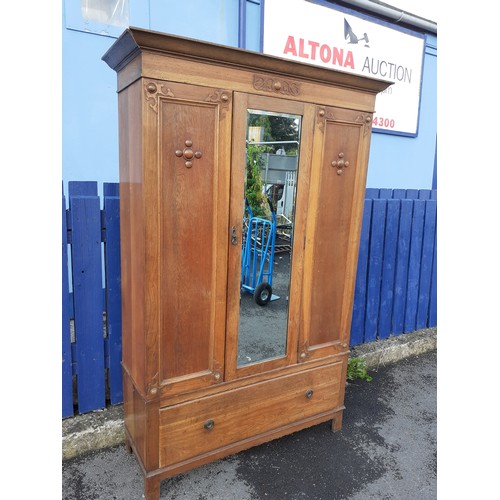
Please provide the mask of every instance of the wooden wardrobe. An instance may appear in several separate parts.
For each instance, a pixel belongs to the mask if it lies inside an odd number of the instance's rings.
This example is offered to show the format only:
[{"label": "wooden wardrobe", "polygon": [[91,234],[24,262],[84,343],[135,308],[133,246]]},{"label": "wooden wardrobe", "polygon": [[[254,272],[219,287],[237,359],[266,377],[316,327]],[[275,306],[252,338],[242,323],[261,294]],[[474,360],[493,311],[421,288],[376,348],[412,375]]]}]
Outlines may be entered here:
[{"label": "wooden wardrobe", "polygon": [[[102,58],[117,74],[119,123],[120,193],[124,408],[127,443],[136,456],[145,477],[144,493],[148,500],[159,499],[160,480],[245,449],[325,421],[331,421],[334,432],[341,428],[355,278],[375,95],[390,83],[247,51],[129,27]],[[242,261],[249,217],[244,204],[250,119],[267,123],[281,119],[294,129],[298,139],[293,155],[294,208],[283,227],[290,249],[269,256],[275,264],[276,284],[285,271],[286,287],[280,293],[274,284],[272,300],[262,307],[242,287]],[[270,141],[260,141],[261,157],[273,157]]]}]

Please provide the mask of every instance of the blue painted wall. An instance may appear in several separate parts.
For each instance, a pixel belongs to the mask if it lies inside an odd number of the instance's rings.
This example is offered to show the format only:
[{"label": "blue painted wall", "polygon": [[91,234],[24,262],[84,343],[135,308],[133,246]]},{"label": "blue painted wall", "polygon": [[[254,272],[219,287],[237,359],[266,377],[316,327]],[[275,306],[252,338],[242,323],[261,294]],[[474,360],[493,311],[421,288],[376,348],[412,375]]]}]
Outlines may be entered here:
[{"label": "blue painted wall", "polygon": [[150,29],[154,30],[231,46],[238,46],[238,34],[239,4],[238,0],[193,0],[181,2],[177,0],[150,0]]},{"label": "blue painted wall", "polygon": [[422,82],[418,133],[417,137],[405,137],[380,133],[374,133],[372,136],[367,183],[367,187],[407,188],[414,189],[429,189],[433,187],[433,176],[436,151],[437,128],[437,39],[434,35],[427,35]]},{"label": "blue painted wall", "polygon": [[[105,182],[118,182],[118,135],[116,74],[100,59],[123,29],[84,22],[81,16],[80,1],[64,0],[62,26],[62,89],[62,172],[65,186],[70,181],[96,181],[100,188]],[[181,2],[174,0],[129,0],[129,25],[259,51],[261,35],[261,0],[192,0]],[[427,189],[433,187],[436,151],[437,37],[428,34],[426,43],[418,136],[414,138],[378,133],[373,133],[367,183],[368,187]],[[286,22],[286,12],[280,22]]]}]

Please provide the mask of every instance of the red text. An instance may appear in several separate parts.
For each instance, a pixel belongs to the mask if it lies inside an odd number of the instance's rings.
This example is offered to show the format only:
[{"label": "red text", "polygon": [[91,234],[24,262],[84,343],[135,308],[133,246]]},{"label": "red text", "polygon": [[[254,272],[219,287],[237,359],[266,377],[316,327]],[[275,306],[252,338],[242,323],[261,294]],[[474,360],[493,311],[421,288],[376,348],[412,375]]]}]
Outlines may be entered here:
[{"label": "red text", "polygon": [[373,126],[381,128],[391,128],[391,129],[395,127],[395,120],[390,118],[380,117],[374,117],[373,122]]},{"label": "red text", "polygon": [[324,63],[330,63],[333,65],[344,67],[348,67],[354,70],[354,61],[352,51],[344,51],[344,49],[331,46],[314,41],[306,40],[302,38],[296,40],[294,36],[288,36],[283,53],[286,55],[291,55],[314,61],[316,60],[320,60]]}]

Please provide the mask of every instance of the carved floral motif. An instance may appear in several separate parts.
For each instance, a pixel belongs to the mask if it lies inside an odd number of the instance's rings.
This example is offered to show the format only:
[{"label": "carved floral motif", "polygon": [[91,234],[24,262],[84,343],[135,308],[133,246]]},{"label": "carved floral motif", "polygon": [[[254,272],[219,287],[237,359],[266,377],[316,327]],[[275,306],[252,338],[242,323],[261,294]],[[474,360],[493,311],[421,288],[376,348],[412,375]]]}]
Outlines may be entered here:
[{"label": "carved floral motif", "polygon": [[344,156],[345,156],[343,152],[338,153],[338,159],[331,162],[332,167],[336,168],[337,173],[338,175],[342,175],[344,171],[345,168],[349,167],[350,163],[349,161],[344,160]]},{"label": "carved floral motif", "polygon": [[219,103],[223,105],[227,105],[230,102],[231,98],[231,92],[221,89],[216,89],[210,94],[208,96],[205,100],[205,101],[215,103]]},{"label": "carved floral motif", "polygon": [[154,396],[158,393],[159,379],[159,374],[160,373],[156,372],[147,386],[147,393]]},{"label": "carved floral motif", "polygon": [[253,81],[253,85],[256,90],[265,91],[274,93],[278,93],[283,95],[298,96],[300,93],[300,86],[298,83],[291,81],[282,79],[278,79],[273,77],[265,77],[257,75],[254,75]]},{"label": "carved floral motif", "polygon": [[166,85],[162,84],[158,85],[157,83],[153,82],[146,82],[144,85],[146,99],[150,105],[148,106],[156,112],[158,112],[158,101],[160,96],[173,98],[175,97],[172,91]]},{"label": "carved floral motif", "polygon": [[186,168],[191,168],[193,165],[193,159],[199,159],[203,156],[201,151],[193,151],[192,147],[193,143],[192,140],[187,139],[185,142],[186,147],[182,150],[178,149],[175,151],[175,155],[180,158],[182,157],[185,161]]},{"label": "carved floral motif", "polygon": [[364,133],[365,137],[371,130],[372,126],[372,119],[371,115],[367,114],[359,114],[356,119],[356,123],[362,123],[364,126]]},{"label": "carved floral motif", "polygon": [[317,116],[317,121],[320,129],[323,130],[324,128],[324,124],[327,120],[331,121],[335,120],[335,116],[332,111],[328,108],[323,107],[319,107],[318,109]]}]

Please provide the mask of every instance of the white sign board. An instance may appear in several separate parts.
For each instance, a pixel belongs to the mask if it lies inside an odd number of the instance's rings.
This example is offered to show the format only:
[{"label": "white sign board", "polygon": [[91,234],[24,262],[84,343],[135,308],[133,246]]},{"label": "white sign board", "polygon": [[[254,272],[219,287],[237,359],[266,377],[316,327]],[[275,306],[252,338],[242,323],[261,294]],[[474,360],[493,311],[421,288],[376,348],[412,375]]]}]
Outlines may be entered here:
[{"label": "white sign board", "polygon": [[390,27],[348,10],[314,3],[304,0],[265,0],[264,9],[263,52],[275,56],[329,68],[394,82],[389,88],[377,95],[373,125],[374,131],[413,136],[417,135],[422,71],[425,42],[424,35]]}]

